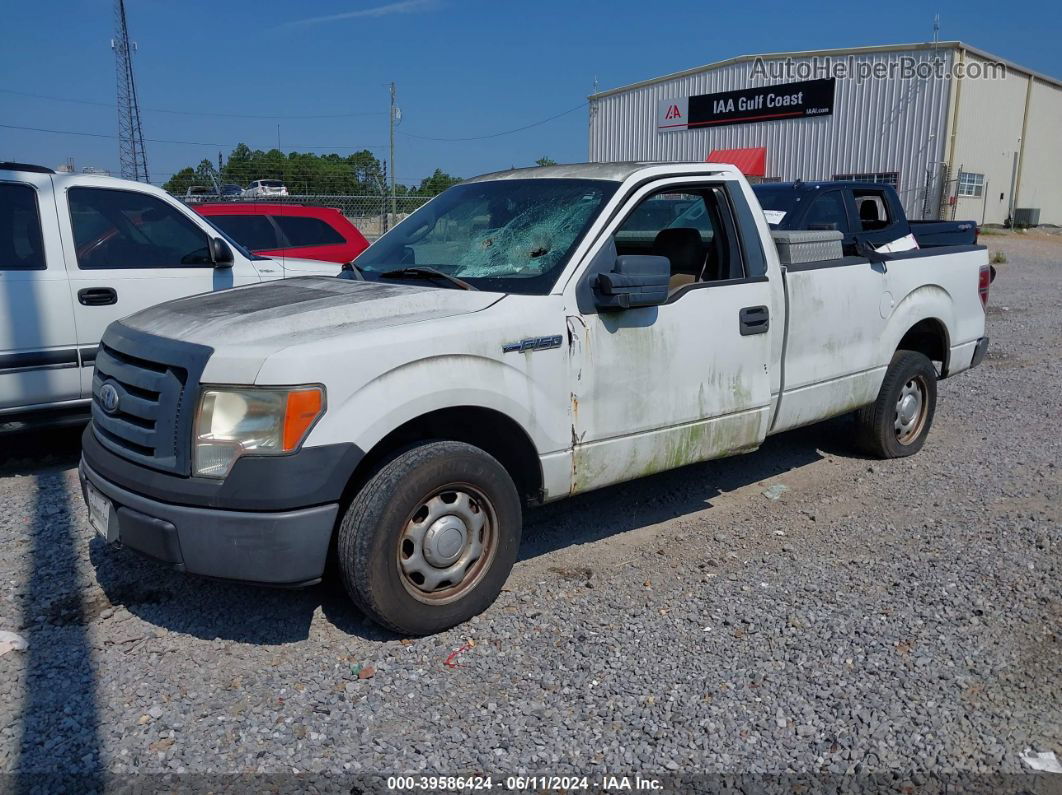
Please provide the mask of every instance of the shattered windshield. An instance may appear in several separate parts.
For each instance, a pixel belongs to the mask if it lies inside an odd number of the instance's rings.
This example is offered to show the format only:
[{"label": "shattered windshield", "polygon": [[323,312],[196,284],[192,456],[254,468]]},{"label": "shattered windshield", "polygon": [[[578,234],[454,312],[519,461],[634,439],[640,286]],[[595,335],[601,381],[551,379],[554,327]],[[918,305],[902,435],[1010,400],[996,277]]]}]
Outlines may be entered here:
[{"label": "shattered windshield", "polygon": [[599,180],[557,179],[524,179],[467,183],[451,188],[401,222],[398,226],[368,249],[354,262],[366,279],[388,278],[381,275],[404,268],[429,267],[458,278],[481,290],[534,294],[549,293],[574,247],[606,201],[616,191],[617,183]]}]

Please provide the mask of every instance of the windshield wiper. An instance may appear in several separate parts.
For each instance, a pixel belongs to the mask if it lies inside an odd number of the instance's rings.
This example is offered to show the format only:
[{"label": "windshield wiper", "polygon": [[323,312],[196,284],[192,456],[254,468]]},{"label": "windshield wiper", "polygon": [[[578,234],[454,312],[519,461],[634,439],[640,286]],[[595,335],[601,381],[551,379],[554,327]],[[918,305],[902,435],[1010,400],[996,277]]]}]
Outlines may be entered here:
[{"label": "windshield wiper", "polygon": [[474,286],[456,277],[430,266],[411,266],[380,273],[381,277],[398,279],[413,278],[442,279],[461,289],[468,290],[478,290]]}]

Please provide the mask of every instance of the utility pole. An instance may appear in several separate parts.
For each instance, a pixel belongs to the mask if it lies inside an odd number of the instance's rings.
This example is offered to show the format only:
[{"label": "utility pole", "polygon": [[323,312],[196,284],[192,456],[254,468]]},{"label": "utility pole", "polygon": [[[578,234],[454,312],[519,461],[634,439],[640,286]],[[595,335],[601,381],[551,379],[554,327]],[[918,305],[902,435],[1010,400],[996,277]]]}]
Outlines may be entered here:
[{"label": "utility pole", "polygon": [[390,156],[389,161],[390,173],[391,221],[393,222],[396,212],[395,157],[395,127],[398,110],[396,106],[396,87],[393,81],[390,84],[390,109],[389,114]]},{"label": "utility pole", "polygon": [[388,162],[385,158],[382,164],[382,174],[374,174],[373,176],[378,190],[381,203],[380,207],[381,235],[387,232],[389,228],[389,222],[387,194],[387,184]]}]

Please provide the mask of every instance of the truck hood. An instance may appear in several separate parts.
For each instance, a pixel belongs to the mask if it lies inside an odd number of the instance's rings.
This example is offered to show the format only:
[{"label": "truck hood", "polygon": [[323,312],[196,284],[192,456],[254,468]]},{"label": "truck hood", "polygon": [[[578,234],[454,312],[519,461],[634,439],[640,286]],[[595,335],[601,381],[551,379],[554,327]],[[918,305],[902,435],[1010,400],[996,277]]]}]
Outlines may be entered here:
[{"label": "truck hood", "polygon": [[449,317],[479,311],[499,301],[503,294],[400,284],[345,280],[332,277],[308,276],[219,291],[175,300],[138,312],[120,321],[125,326],[146,333],[207,346],[215,350],[203,379],[216,380],[220,374],[227,383],[251,383],[267,356],[286,348],[322,339]]}]

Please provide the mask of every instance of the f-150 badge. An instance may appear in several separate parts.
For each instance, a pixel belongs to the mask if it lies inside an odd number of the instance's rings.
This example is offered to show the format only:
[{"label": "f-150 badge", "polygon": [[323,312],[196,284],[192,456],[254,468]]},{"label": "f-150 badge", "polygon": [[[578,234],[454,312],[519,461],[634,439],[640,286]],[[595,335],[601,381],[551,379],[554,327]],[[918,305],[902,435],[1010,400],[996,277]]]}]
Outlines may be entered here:
[{"label": "f-150 badge", "polygon": [[554,335],[552,336],[537,337],[524,339],[518,342],[507,343],[502,346],[503,353],[516,352],[526,352],[551,349],[560,347],[562,339],[560,335]]}]

